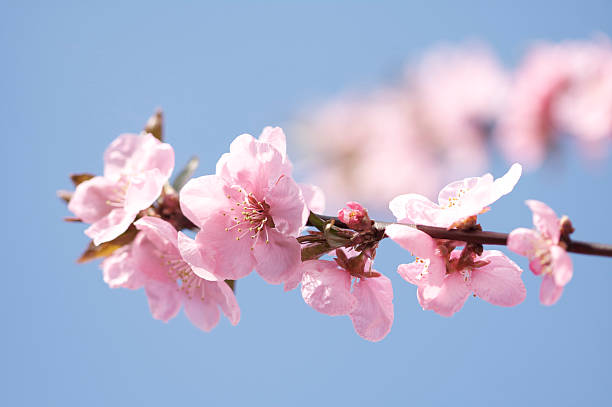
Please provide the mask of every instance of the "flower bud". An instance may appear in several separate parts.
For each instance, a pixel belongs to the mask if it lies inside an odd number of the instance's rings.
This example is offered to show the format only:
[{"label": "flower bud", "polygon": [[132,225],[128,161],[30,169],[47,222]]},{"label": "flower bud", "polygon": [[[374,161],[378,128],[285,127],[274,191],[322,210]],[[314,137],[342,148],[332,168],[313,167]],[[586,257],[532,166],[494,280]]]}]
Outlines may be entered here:
[{"label": "flower bud", "polygon": [[358,203],[353,201],[347,202],[346,207],[339,210],[338,215],[340,221],[344,223],[351,228],[355,230],[360,231],[368,230],[372,227],[372,222],[368,215],[367,210]]}]

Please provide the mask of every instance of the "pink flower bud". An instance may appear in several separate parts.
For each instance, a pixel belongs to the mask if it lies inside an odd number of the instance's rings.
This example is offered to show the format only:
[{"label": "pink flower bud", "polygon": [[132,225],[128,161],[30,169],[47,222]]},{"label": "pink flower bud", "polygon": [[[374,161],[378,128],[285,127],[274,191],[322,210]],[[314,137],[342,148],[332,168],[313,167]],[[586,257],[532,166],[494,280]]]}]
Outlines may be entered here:
[{"label": "pink flower bud", "polygon": [[359,203],[352,201],[351,202],[347,202],[346,207],[339,210],[338,215],[340,221],[344,223],[351,228],[358,231],[362,230],[366,230],[370,228],[372,223],[369,217],[366,209],[362,207]]}]

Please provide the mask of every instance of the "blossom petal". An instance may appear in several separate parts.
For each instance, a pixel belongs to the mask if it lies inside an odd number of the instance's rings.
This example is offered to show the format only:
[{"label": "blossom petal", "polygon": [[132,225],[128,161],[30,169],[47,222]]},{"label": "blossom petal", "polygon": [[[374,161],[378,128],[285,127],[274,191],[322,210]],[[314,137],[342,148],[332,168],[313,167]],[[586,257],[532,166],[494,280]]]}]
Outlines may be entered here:
[{"label": "blossom petal", "polygon": [[287,154],[286,141],[286,137],[283,130],[279,127],[275,127],[267,126],[262,131],[258,139],[259,142],[267,143],[273,146],[282,156],[283,166],[281,170],[282,174],[290,176],[292,172],[292,165],[288,158]]},{"label": "blossom petal", "polygon": [[386,276],[382,275],[378,277],[363,279],[354,284],[353,290],[353,294],[357,300],[357,307],[349,315],[353,323],[356,332],[363,338],[372,341],[380,341],[389,333],[394,319],[393,298],[393,292],[391,282]]},{"label": "blossom petal", "polygon": [[223,281],[216,282],[204,282],[205,286],[205,300],[209,299],[210,300],[219,306],[232,325],[237,325],[240,319],[240,309],[234,293],[227,283]]},{"label": "blossom petal", "polygon": [[417,229],[402,225],[388,225],[385,231],[388,236],[395,242],[415,256],[423,260],[426,267],[423,278],[425,283],[435,286],[439,286],[442,282],[446,273],[444,261],[436,254],[437,246],[435,240],[425,233]]},{"label": "blossom petal", "polygon": [[474,193],[469,194],[469,200],[472,204],[477,205],[483,208],[486,207],[512,191],[522,175],[522,167],[519,163],[514,163],[505,175],[495,180],[491,186],[478,185],[473,192]]},{"label": "blossom petal", "polygon": [[507,245],[508,249],[520,255],[530,258],[534,256],[536,248],[540,246],[543,239],[539,233],[533,230],[524,228],[517,228],[510,233],[507,240]]},{"label": "blossom petal", "polygon": [[470,290],[460,273],[456,272],[447,275],[439,291],[435,297],[421,304],[424,309],[432,310],[442,316],[449,317],[462,308],[470,293]]},{"label": "blossom petal", "polygon": [[72,212],[85,223],[94,223],[108,214],[114,208],[107,203],[116,195],[116,183],[104,177],[96,176],[78,185],[68,205],[68,209]]},{"label": "blossom petal", "polygon": [[283,157],[287,157],[286,142],[286,137],[283,130],[279,127],[274,127],[268,126],[263,129],[258,141],[269,143],[280,152]]},{"label": "blossom petal", "polygon": [[177,242],[177,230],[169,223],[160,218],[151,216],[146,216],[133,223],[137,229],[141,231],[155,246],[163,252],[171,252],[175,255],[178,251]]},{"label": "blossom petal", "polygon": [[297,268],[296,266],[296,272],[291,273],[285,281],[284,284],[284,288],[283,286],[284,291],[290,291],[298,287],[300,284],[303,277],[303,272],[302,267],[298,266]]},{"label": "blossom petal", "polygon": [[309,211],[304,201],[299,187],[291,177],[286,176],[282,176],[271,188],[265,197],[265,201],[271,206],[269,212],[273,219],[276,229],[281,233],[287,235],[297,236],[304,225],[305,225],[309,215]]},{"label": "blossom petal", "polygon": [[552,241],[555,245],[559,243],[560,229],[560,223],[559,219],[554,211],[544,203],[536,200],[527,200],[526,203],[533,213],[533,223],[541,234]]},{"label": "blossom petal", "polygon": [[216,275],[208,270],[209,264],[206,263],[201,254],[200,247],[195,240],[190,238],[182,232],[178,232],[177,240],[178,244],[178,249],[182,258],[190,267],[193,272],[199,277],[208,281],[218,281],[219,279]]},{"label": "blossom petal", "polygon": [[209,283],[205,283],[205,285],[199,288],[201,291],[196,290],[189,296],[183,293],[183,301],[185,313],[190,321],[197,327],[204,331],[209,332],[218,324],[220,318],[220,314],[217,303],[212,298],[208,298],[205,287]]},{"label": "blossom petal", "polygon": [[550,247],[550,251],[552,259],[553,276],[555,284],[559,286],[564,286],[571,280],[573,273],[573,267],[571,259],[567,252],[559,246],[554,245]]},{"label": "blossom petal", "polygon": [[268,143],[257,141],[251,135],[243,134],[234,139],[230,146],[230,153],[223,155],[217,163],[216,174],[227,180],[231,180],[231,183],[242,186],[247,192],[252,193],[256,196],[262,196],[270,185],[275,182],[282,175],[290,175],[283,172],[285,168],[282,155],[275,147]]},{"label": "blossom petal", "polygon": [[85,234],[89,237],[93,239],[95,245],[96,245],[113,240],[127,230],[130,225],[135,218],[137,213],[125,211],[123,208],[117,208],[108,213],[107,215],[94,223],[88,228],[85,230]]},{"label": "blossom petal", "polygon": [[160,196],[163,186],[167,180],[156,167],[129,178],[129,184],[125,196],[124,206],[127,211],[132,212],[137,212],[147,208],[153,204],[157,199]]},{"label": "blossom petal", "polygon": [[[230,186],[220,177],[216,175],[209,175],[190,179],[180,191],[180,204],[182,213],[192,222],[198,226],[202,225],[209,217],[220,214],[228,205],[228,196],[232,197],[235,192],[231,190]],[[241,199],[236,196],[236,199]]]},{"label": "blossom petal", "polygon": [[225,229],[232,226],[231,218],[218,214],[208,218],[201,226],[201,229],[196,236],[196,241],[199,247],[206,250],[199,250],[203,260],[204,268],[211,272],[219,278],[236,280],[246,276],[252,271],[255,261],[251,247],[253,247],[254,242],[247,233],[241,239],[239,233],[236,229],[230,230]]},{"label": "blossom petal", "polygon": [[323,190],[317,186],[309,184],[300,183],[299,185],[306,204],[309,210],[316,213],[320,214],[324,212],[325,208],[325,196]]},{"label": "blossom petal", "polygon": [[413,255],[422,258],[429,258],[435,256],[436,243],[429,235],[415,228],[404,225],[393,224],[386,227],[385,232],[391,239]]},{"label": "blossom petal", "polygon": [[489,261],[487,265],[474,269],[471,274],[471,281],[470,285],[472,289],[477,296],[494,305],[510,307],[520,304],[526,298],[526,289],[521,278],[522,270],[501,252],[494,250],[486,251],[477,259],[483,261]]},{"label": "blossom petal", "polygon": [[143,172],[154,169],[158,169],[163,178],[166,180],[170,177],[174,166],[174,152],[171,146],[158,140],[150,134],[144,134],[140,135],[132,134],[122,134],[110,144],[104,154],[104,176],[108,178],[117,180],[124,174],[133,174]]},{"label": "blossom petal", "polygon": [[472,190],[479,185],[489,185],[493,182],[493,178],[491,174],[486,174],[482,177],[476,177],[466,178],[462,180],[455,181],[450,183],[441,189],[438,196],[438,203],[440,207],[447,207],[463,196],[468,192]]},{"label": "blossom petal", "polygon": [[422,274],[426,266],[422,263],[416,261],[408,264],[403,264],[399,265],[397,270],[400,275],[408,282],[412,284],[417,286],[421,285],[422,281]]},{"label": "blossom petal", "polygon": [[138,271],[132,258],[131,249],[131,245],[127,245],[117,250],[110,256],[104,259],[100,266],[103,271],[103,278],[110,288],[114,288],[121,287],[131,289],[135,289],[140,288],[143,284],[142,274]]},{"label": "blossom petal", "polygon": [[548,306],[553,305],[558,301],[561,296],[563,291],[563,286],[556,285],[553,275],[548,274],[543,277],[540,289],[540,302],[544,305]]},{"label": "blossom petal", "polygon": [[177,283],[168,283],[155,280],[149,280],[145,285],[145,289],[151,313],[154,318],[166,322],[177,315],[181,306],[181,295],[176,284]]},{"label": "blossom petal", "polygon": [[274,229],[266,228],[269,241],[268,243],[260,236],[259,241],[255,244],[253,252],[256,262],[255,268],[259,275],[267,282],[273,284],[278,284],[289,280],[293,280],[292,276],[296,273],[299,273],[299,266],[301,262],[301,248],[295,237],[290,236],[286,236]]},{"label": "blossom petal", "polygon": [[540,275],[543,271],[543,266],[540,260],[541,254],[549,251],[550,245],[542,237],[539,233],[533,230],[524,228],[517,228],[510,233],[507,240],[507,245],[510,250],[520,255],[526,256],[530,260],[529,265],[532,272],[536,275]]},{"label": "blossom petal", "polygon": [[351,292],[351,277],[349,273],[344,270],[338,268],[334,262],[323,260],[311,260],[303,263],[301,267],[303,271],[301,291],[303,299],[306,303],[317,311],[325,314],[334,316],[347,314],[354,310],[357,304],[357,300]]},{"label": "blossom petal", "polygon": [[440,286],[444,280],[445,270],[442,261],[438,261],[438,273],[442,276],[437,278],[440,280],[435,282],[437,284],[431,284],[429,274],[430,260],[426,259],[420,259],[412,263],[399,265],[397,271],[406,281],[419,287],[419,303],[425,303],[436,296],[437,296],[440,290]]},{"label": "blossom petal", "polygon": [[144,279],[149,280],[156,280],[168,284],[173,284],[176,288],[176,281],[169,277],[168,273],[169,269],[167,258],[164,257],[165,253],[161,253],[157,246],[143,233],[139,233],[136,237],[132,244],[131,254],[133,261],[137,268],[140,274],[142,274]]},{"label": "blossom petal", "polygon": [[437,226],[437,219],[440,214],[441,208],[427,198],[417,194],[406,194],[395,197],[389,202],[389,208],[397,219],[398,222]]},{"label": "blossom petal", "polygon": [[113,141],[105,151],[104,156],[104,176],[110,179],[118,179],[129,165],[130,160],[135,151],[140,147],[141,140],[139,134],[129,134],[122,134]]},{"label": "blossom petal", "polygon": [[[437,226],[448,227],[454,223],[468,217],[480,214],[486,208],[491,204],[503,196],[511,192],[521,175],[522,171],[520,164],[514,164],[504,176],[493,181],[492,174],[486,174],[481,177],[465,179],[463,187],[457,189],[461,184],[461,181],[450,184],[446,188],[457,190],[457,201],[442,212],[438,220]],[[440,199],[450,195],[451,191],[445,193],[444,188],[440,195]]]}]

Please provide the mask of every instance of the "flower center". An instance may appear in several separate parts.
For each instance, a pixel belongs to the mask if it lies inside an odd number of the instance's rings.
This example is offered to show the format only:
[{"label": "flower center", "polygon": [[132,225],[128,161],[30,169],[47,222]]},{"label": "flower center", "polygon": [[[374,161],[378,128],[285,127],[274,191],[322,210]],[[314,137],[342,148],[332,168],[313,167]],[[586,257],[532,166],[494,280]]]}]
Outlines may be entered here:
[{"label": "flower center", "polygon": [[459,272],[463,278],[464,282],[468,283],[472,281],[471,280],[472,269],[468,267],[467,267],[463,269],[459,271]]},{"label": "flower center", "polygon": [[187,295],[189,299],[192,299],[192,295],[198,292],[200,293],[201,300],[204,300],[203,291],[201,288],[203,279],[199,277],[194,273],[189,265],[178,255],[172,255],[166,254],[160,256],[166,267],[168,277],[177,282],[177,290],[182,291]]},{"label": "flower center", "polygon": [[549,248],[541,248],[536,250],[535,249],[534,257],[537,258],[541,266],[541,274],[551,274],[553,270],[552,269],[552,259]]},{"label": "flower center", "polygon": [[417,280],[421,280],[426,277],[429,273],[429,269],[430,261],[429,259],[424,259],[417,257],[415,257],[415,262],[420,265],[422,266],[422,268],[420,272],[416,277]]},{"label": "flower center", "polygon": [[468,189],[462,188],[457,191],[455,195],[448,198],[448,202],[446,204],[443,208],[444,209],[452,208],[461,205],[461,198],[470,190]]},{"label": "flower center", "polygon": [[122,175],[115,185],[111,193],[106,201],[106,204],[114,208],[119,208],[124,207],[127,190],[130,185],[130,180],[128,176]]},{"label": "flower center", "polygon": [[231,205],[229,211],[222,212],[224,216],[231,216],[233,224],[225,229],[228,232],[236,233],[236,241],[249,234],[251,239],[255,239],[254,245],[251,247],[251,251],[261,235],[265,236],[265,242],[269,244],[269,239],[267,227],[274,228],[275,226],[272,217],[269,212],[271,207],[263,200],[258,200],[253,193],[247,192],[238,187],[237,192],[243,194],[243,200],[237,200],[230,195],[226,195]]}]

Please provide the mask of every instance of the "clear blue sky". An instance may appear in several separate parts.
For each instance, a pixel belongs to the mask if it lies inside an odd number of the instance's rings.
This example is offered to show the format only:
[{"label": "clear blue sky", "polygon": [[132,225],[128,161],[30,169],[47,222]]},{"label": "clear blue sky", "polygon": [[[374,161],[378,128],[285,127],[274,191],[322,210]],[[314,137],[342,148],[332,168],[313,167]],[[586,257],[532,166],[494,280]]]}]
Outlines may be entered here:
[{"label": "clear blue sky", "polygon": [[[120,132],[137,131],[156,106],[165,108],[167,139],[175,148],[179,164],[196,152],[203,162],[198,175],[209,174],[232,138],[243,132],[257,133],[265,125],[287,123],[299,108],[348,88],[371,86],[397,72],[403,61],[438,42],[480,38],[493,46],[506,64],[514,64],[533,39],[586,38],[597,32],[611,33],[612,7],[607,2],[515,1],[491,7],[486,2],[350,3],[236,3],[224,6],[192,2],[71,2],[1,2],[0,7],[0,129],[3,141],[1,166],[4,176],[2,253],[5,290],[0,298],[1,319],[0,405],[36,405],[263,405],[267,406],[360,405],[600,405],[611,404],[612,260],[574,256],[575,275],[559,303],[551,309],[538,305],[539,279],[525,272],[528,299],[519,306],[508,310],[473,299],[450,320],[418,308],[414,288],[395,275],[396,264],[410,260],[390,241],[381,246],[377,268],[391,276],[395,288],[395,322],[389,337],[375,345],[357,337],[348,318],[323,316],[305,305],[298,291],[286,293],[252,275],[237,284],[243,319],[236,328],[224,321],[209,335],[194,328],[182,314],[167,325],[151,318],[143,291],[111,290],[104,283],[96,264],[76,265],[74,260],[87,243],[81,226],[61,222],[68,212],[55,197],[55,189],[69,188],[68,173],[102,170],[102,150]],[[532,222],[523,200],[537,197],[573,219],[578,239],[611,242],[612,159],[592,168],[573,155],[570,143],[548,167],[525,176],[511,195],[501,200],[481,220],[488,229],[504,231]],[[507,166],[498,159],[491,170],[501,176]]]}]

